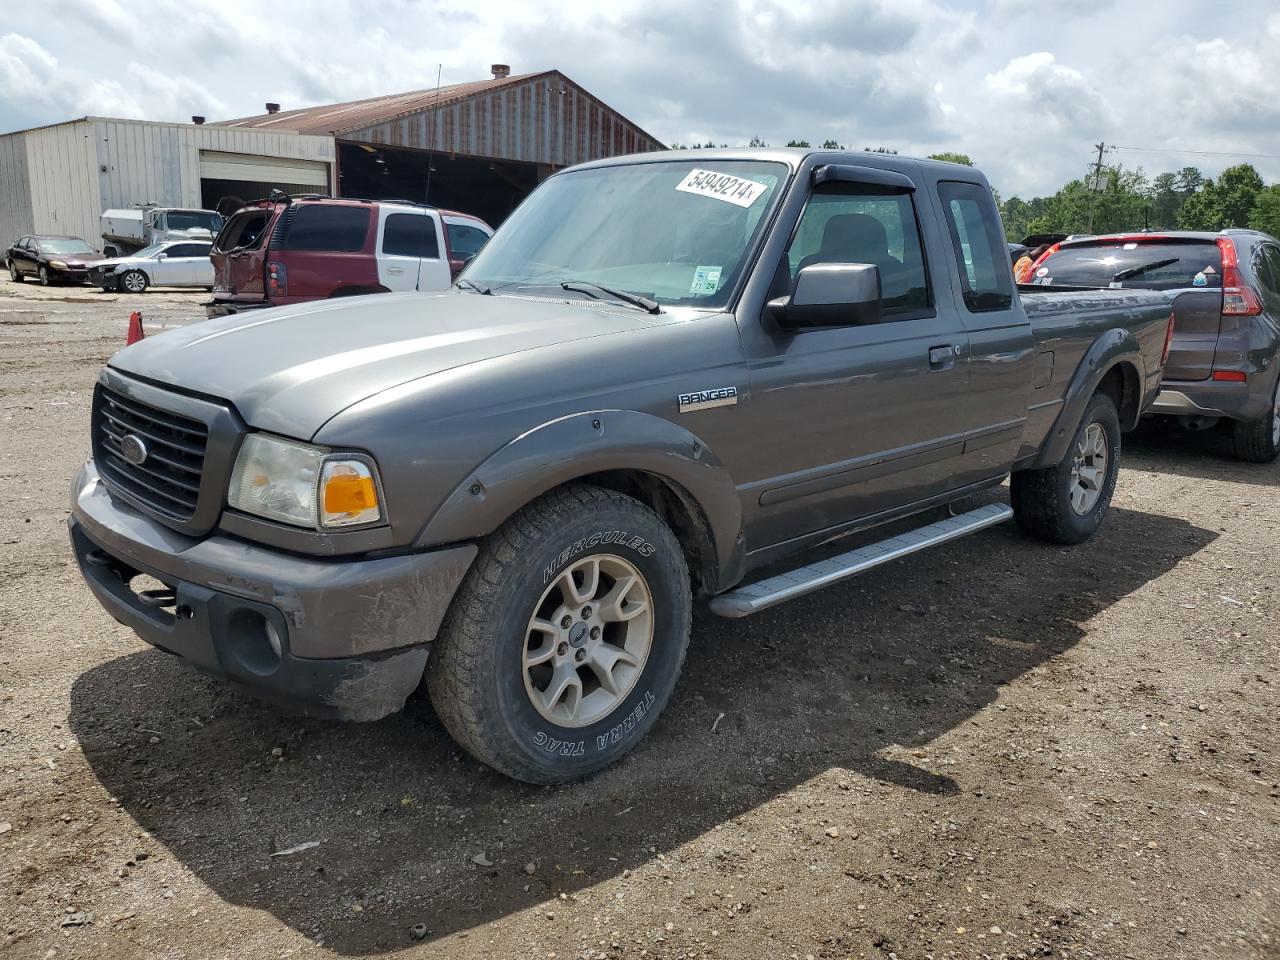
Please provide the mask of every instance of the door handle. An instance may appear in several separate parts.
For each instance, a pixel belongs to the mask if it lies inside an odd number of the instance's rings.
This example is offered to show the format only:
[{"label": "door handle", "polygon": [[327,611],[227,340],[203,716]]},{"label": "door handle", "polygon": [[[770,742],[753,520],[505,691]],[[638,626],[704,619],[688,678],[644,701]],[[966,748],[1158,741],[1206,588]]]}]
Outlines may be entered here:
[{"label": "door handle", "polygon": [[395,275],[398,276],[404,274],[404,268],[398,267],[389,267],[387,272],[391,275]]},{"label": "door handle", "polygon": [[954,366],[956,358],[960,355],[961,349],[959,345],[941,345],[929,348],[929,364],[932,369],[947,369]]}]

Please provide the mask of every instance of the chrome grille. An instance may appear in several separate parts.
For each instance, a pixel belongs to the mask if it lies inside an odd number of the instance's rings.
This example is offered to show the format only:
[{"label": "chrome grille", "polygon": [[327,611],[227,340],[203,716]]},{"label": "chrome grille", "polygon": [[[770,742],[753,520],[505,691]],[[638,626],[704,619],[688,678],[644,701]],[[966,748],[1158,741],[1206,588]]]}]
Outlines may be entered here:
[{"label": "chrome grille", "polygon": [[[208,427],[199,421],[163,410],[99,385],[95,394],[93,440],[95,458],[100,472],[106,480],[159,513],[181,521],[191,519],[196,510],[208,439]],[[146,449],[145,460],[135,464],[124,457],[124,440],[131,435],[142,441]]]}]

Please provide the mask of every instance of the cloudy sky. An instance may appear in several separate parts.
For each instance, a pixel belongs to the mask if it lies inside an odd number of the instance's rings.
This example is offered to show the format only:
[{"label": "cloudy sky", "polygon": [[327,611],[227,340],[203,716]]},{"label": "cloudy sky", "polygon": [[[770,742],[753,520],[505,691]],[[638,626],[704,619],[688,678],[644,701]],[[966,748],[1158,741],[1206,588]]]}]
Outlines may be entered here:
[{"label": "cloudy sky", "polygon": [[490,62],[508,62],[517,74],[556,67],[665,142],[827,139],[855,147],[884,145],[912,155],[952,149],[970,154],[1005,196],[1043,194],[1085,171],[1099,140],[1122,147],[1107,158],[1154,173],[1194,163],[1210,176],[1247,155],[1269,181],[1280,180],[1280,95],[1276,95],[1275,51],[1280,48],[1280,9],[1273,0],[1236,0],[1228,16],[1212,5],[1179,0],[802,0],[543,2],[424,0],[61,0],[54,4],[11,4],[0,22],[0,132],[91,114],[185,121],[194,113],[218,119],[259,113],[268,99],[292,107],[433,87],[439,63],[446,83],[486,78]]}]

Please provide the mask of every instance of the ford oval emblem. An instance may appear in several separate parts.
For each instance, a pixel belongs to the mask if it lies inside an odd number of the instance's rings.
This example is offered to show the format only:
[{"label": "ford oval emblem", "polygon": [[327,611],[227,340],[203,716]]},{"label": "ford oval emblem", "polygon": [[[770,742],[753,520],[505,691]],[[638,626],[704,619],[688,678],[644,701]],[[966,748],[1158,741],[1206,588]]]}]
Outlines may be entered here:
[{"label": "ford oval emblem", "polygon": [[129,434],[120,441],[122,457],[130,463],[136,466],[142,465],[148,457],[148,451],[142,439],[135,435]]}]

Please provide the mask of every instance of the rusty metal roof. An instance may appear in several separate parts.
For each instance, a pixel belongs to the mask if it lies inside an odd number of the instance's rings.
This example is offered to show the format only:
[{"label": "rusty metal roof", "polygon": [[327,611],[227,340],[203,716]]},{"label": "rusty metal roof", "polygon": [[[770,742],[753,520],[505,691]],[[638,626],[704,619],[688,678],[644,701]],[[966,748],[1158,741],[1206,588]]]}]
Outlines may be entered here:
[{"label": "rusty metal roof", "polygon": [[414,113],[449,104],[535,78],[553,75],[556,71],[539,72],[443,86],[437,90],[433,88],[342,103],[322,105],[219,122],[214,125],[261,128],[290,131],[306,134],[337,134],[386,122]]}]

